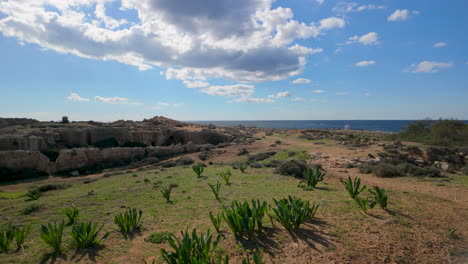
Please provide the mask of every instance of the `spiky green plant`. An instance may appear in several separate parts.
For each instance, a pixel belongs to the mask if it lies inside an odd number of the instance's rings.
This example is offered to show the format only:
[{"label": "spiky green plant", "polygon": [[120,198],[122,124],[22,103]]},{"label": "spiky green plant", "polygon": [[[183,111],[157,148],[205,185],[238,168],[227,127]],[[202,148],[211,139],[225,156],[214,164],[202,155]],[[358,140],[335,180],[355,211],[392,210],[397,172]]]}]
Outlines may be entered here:
[{"label": "spiky green plant", "polygon": [[138,210],[134,208],[130,209],[129,207],[126,212],[117,214],[114,218],[114,222],[118,227],[121,233],[125,236],[141,227],[142,210]]},{"label": "spiky green plant", "polygon": [[29,199],[30,200],[37,200],[44,194],[41,191],[36,188],[35,189],[29,190],[26,195]]},{"label": "spiky green plant", "polygon": [[77,219],[79,214],[79,210],[76,208],[66,208],[65,210],[65,214],[68,220],[67,225],[71,225],[75,224],[75,223]]},{"label": "spiky green plant", "polygon": [[262,253],[258,250],[257,250],[253,252],[252,256],[252,260],[251,262],[250,255],[251,254],[246,255],[248,256],[242,260],[242,264],[264,264]]},{"label": "spiky green plant", "polygon": [[192,169],[196,174],[199,179],[201,177],[204,170],[204,166],[203,163],[197,163],[192,166]]},{"label": "spiky green plant", "polygon": [[52,224],[53,223],[49,223],[46,225],[42,224],[41,226],[41,230],[40,237],[43,242],[49,246],[54,250],[54,253],[61,253],[62,248],[60,247],[62,246],[63,232],[65,227],[65,223],[62,221],[59,223],[55,222]]},{"label": "spiky green plant", "polygon": [[0,253],[3,252],[7,252],[11,243],[15,236],[15,227],[11,225],[11,222],[9,225],[5,227],[0,230]]},{"label": "spiky green plant", "polygon": [[215,237],[209,231],[198,234],[197,233],[196,229],[193,229],[191,235],[187,230],[181,232],[182,237],[179,241],[174,235],[168,241],[172,251],[166,251],[165,249],[161,249],[162,257],[167,264],[187,264],[191,263],[196,264],[211,264],[220,263],[214,255],[214,253],[218,245],[220,237],[219,235]]},{"label": "spiky green plant", "polygon": [[222,210],[224,211],[222,216],[237,239],[245,237],[250,240],[257,234],[261,234],[264,228],[263,225],[263,219],[268,210],[268,204],[265,202],[260,202],[260,200],[252,200],[250,205],[248,202],[241,203],[235,200],[236,201],[232,201],[230,208],[223,205]]},{"label": "spiky green plant", "polygon": [[218,175],[224,180],[226,185],[230,185],[230,178],[232,175],[230,168],[226,168],[226,170],[224,171],[222,171],[216,174]]},{"label": "spiky green plant", "polygon": [[247,165],[243,164],[241,164],[239,165],[239,169],[242,173],[246,173],[245,172],[247,168]]},{"label": "spiky green plant", "polygon": [[310,205],[309,201],[300,199],[295,197],[287,196],[289,197],[278,200],[273,199],[276,207],[272,208],[276,216],[276,220],[281,223],[286,230],[290,231],[293,229],[297,228],[307,220],[314,217],[319,206],[315,204]]},{"label": "spiky green plant", "polygon": [[361,179],[357,177],[356,177],[353,181],[349,175],[347,179],[347,180],[340,179],[344,186],[347,191],[352,199],[353,199],[359,195],[360,193],[366,189],[366,188],[365,184],[361,189],[360,185],[361,183]]},{"label": "spiky green plant", "polygon": [[166,204],[172,204],[172,201],[170,200],[171,196],[172,188],[171,186],[166,186],[162,188],[161,192],[163,196],[166,200]]},{"label": "spiky green plant", "polygon": [[209,213],[209,217],[217,233],[220,233],[221,220],[222,218],[221,214],[219,212],[215,217],[211,211]]},{"label": "spiky green plant", "polygon": [[306,179],[301,181],[300,180],[299,187],[316,187],[316,186],[319,182],[323,181],[324,176],[326,175],[319,167],[311,168],[310,167],[305,170],[302,177]]},{"label": "spiky green plant", "polygon": [[368,209],[372,209],[375,205],[375,201],[369,201],[369,199],[368,198],[364,198],[357,196],[354,199],[355,201],[358,205],[363,211],[366,215]]},{"label": "spiky green plant", "polygon": [[221,185],[218,181],[216,184],[212,184],[208,183],[209,187],[211,188],[212,192],[214,195],[216,200],[220,201],[219,195],[221,187]]},{"label": "spiky green plant", "polygon": [[370,193],[374,195],[374,199],[377,204],[379,204],[380,207],[385,210],[387,208],[388,204],[388,197],[384,188],[379,188],[378,186],[374,186],[373,189],[374,190],[369,190]]},{"label": "spiky green plant", "polygon": [[83,222],[78,225],[73,226],[72,230],[70,234],[74,241],[74,243],[77,249],[91,248],[98,244],[104,239],[108,237],[109,232],[104,233],[103,237],[98,237],[104,225],[98,226],[98,224],[91,221],[87,222]]},{"label": "spiky green plant", "polygon": [[22,227],[24,228],[18,227],[16,227],[14,233],[17,249],[19,249],[24,248],[24,244],[27,236],[29,235],[31,228],[31,226],[29,225],[27,226]]}]

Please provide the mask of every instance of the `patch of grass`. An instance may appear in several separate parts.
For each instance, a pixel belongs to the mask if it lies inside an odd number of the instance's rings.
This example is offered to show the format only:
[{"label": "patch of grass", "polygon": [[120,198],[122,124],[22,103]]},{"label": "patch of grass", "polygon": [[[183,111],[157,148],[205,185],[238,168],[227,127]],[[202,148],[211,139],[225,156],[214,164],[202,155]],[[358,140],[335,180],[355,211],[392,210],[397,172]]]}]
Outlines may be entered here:
[{"label": "patch of grass", "polygon": [[224,180],[226,185],[230,185],[230,178],[232,175],[230,168],[226,168],[225,170],[218,173],[216,174],[219,176]]},{"label": "patch of grass", "polygon": [[24,215],[28,215],[32,213],[40,210],[41,206],[40,204],[33,203],[28,205],[22,210],[22,212]]},{"label": "patch of grass", "polygon": [[170,239],[173,235],[173,233],[171,232],[164,231],[162,232],[158,232],[152,233],[147,237],[143,240],[146,242],[152,243],[155,244],[159,244],[164,243]]},{"label": "patch of grass", "polygon": [[209,186],[212,191],[213,195],[214,195],[216,200],[220,201],[219,195],[220,193],[221,185],[218,181],[216,184],[212,184],[208,183]]}]

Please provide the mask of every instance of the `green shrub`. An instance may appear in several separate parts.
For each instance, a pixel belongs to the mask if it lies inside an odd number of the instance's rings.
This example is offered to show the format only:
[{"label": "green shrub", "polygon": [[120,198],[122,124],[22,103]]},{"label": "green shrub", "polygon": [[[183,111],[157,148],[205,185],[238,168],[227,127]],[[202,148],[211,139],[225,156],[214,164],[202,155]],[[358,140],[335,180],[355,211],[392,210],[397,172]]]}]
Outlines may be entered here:
[{"label": "green shrub", "polygon": [[144,240],[147,242],[155,244],[160,244],[165,242],[169,240],[173,235],[173,233],[171,232],[154,232],[156,233],[152,233],[147,237]]},{"label": "green shrub", "polygon": [[368,174],[372,173],[373,169],[373,166],[372,165],[367,163],[364,163],[358,166],[358,168],[359,172],[364,174]]},{"label": "green shrub", "polygon": [[304,171],[303,176],[303,177],[305,180],[299,182],[299,187],[316,187],[316,186],[319,182],[323,181],[323,179],[326,174],[321,171],[320,168],[316,167],[317,168],[308,168]]},{"label": "green shrub", "polygon": [[259,251],[257,250],[253,252],[252,257],[252,263],[250,259],[250,254],[245,258],[242,260],[242,264],[264,264],[262,253]]},{"label": "green shrub", "polygon": [[193,170],[196,174],[199,179],[201,177],[204,170],[204,165],[202,163],[198,163],[193,165],[192,164],[192,168]]},{"label": "green shrub", "polygon": [[8,252],[9,247],[15,236],[15,227],[13,227],[10,223],[6,228],[2,228],[0,231],[0,253],[3,252]]},{"label": "green shrub", "polygon": [[79,214],[79,210],[76,208],[66,208],[65,210],[65,214],[68,220],[67,225],[71,225],[75,224],[75,223],[77,219]]},{"label": "green shrub", "polygon": [[120,213],[114,216],[114,222],[118,227],[120,231],[125,236],[126,236],[130,233],[140,228],[142,215],[143,214],[142,210],[136,211],[138,210],[134,208],[130,209],[130,208],[124,213]]},{"label": "green shrub", "polygon": [[40,210],[41,206],[41,205],[35,203],[31,203],[33,204],[30,204],[24,208],[22,212],[24,215],[28,215],[39,210]]},{"label": "green shrub", "polygon": [[384,178],[395,177],[403,176],[406,174],[401,169],[394,165],[390,164],[382,163],[384,164],[380,164],[374,167],[373,172],[375,176]]},{"label": "green shrub", "polygon": [[17,249],[25,248],[24,247],[24,245],[26,238],[29,234],[31,230],[31,226],[27,225],[29,226],[25,226],[22,228],[19,227],[15,228],[14,235],[16,243]]},{"label": "green shrub", "polygon": [[62,246],[63,232],[65,225],[63,221],[58,224],[55,221],[54,224],[49,223],[46,225],[41,224],[41,230],[40,237],[42,241],[54,250],[54,253],[61,253],[62,248],[60,247]]},{"label": "green shrub", "polygon": [[268,206],[266,202],[261,202],[258,200],[252,200],[250,205],[248,202],[241,203],[237,201],[232,201],[231,206],[227,207],[223,205],[222,209],[223,211],[223,218],[226,222],[234,235],[237,239],[245,237],[249,240],[253,238],[255,234],[261,234],[264,228],[262,222],[264,217],[268,210]]},{"label": "green shrub", "polygon": [[347,180],[340,179],[340,180],[344,186],[351,198],[353,199],[359,195],[360,193],[366,189],[366,188],[365,184],[361,189],[360,185],[361,183],[361,179],[357,177],[353,180],[348,176]]},{"label": "green shrub", "polygon": [[408,124],[404,130],[395,136],[397,138],[424,143],[427,144],[443,146],[468,146],[468,125],[462,121],[446,119],[441,119],[434,122],[430,120],[419,121]]},{"label": "green shrub", "polygon": [[367,210],[373,208],[375,206],[375,202],[373,201],[369,201],[368,198],[364,198],[357,196],[354,199],[354,200],[363,211],[363,212],[367,214]]},{"label": "green shrub", "polygon": [[226,168],[226,170],[218,173],[216,174],[219,176],[224,180],[226,185],[230,185],[230,178],[232,175],[231,170],[230,172],[230,168]]},{"label": "green shrub", "polygon": [[166,201],[166,204],[172,204],[172,201],[170,200],[172,189],[172,187],[168,186],[166,186],[162,188],[161,192]]},{"label": "green shrub", "polygon": [[106,232],[101,238],[99,235],[104,225],[98,226],[98,224],[91,222],[84,222],[77,225],[73,226],[70,236],[71,236],[77,249],[82,249],[89,248],[93,247],[98,244],[104,239],[108,237],[109,233],[110,232]]},{"label": "green shrub", "polygon": [[387,208],[388,202],[388,197],[384,188],[380,188],[374,185],[373,190],[369,190],[370,193],[374,195],[374,200],[381,208],[385,210]]},{"label": "green shrub", "polygon": [[276,172],[282,175],[293,176],[297,178],[301,178],[303,175],[304,171],[308,168],[306,163],[304,160],[296,159],[291,159],[281,164],[276,170]]},{"label": "green shrub", "polygon": [[216,200],[220,201],[219,195],[220,191],[221,185],[218,181],[215,186],[215,184],[209,184],[208,182],[209,187],[211,188],[212,192],[214,195]]},{"label": "green shrub", "polygon": [[217,233],[220,233],[221,220],[222,218],[221,214],[219,212],[215,217],[212,212],[209,212],[209,217]]},{"label": "green shrub", "polygon": [[311,207],[309,201],[304,200],[289,196],[285,198],[278,201],[274,199],[276,207],[272,209],[276,216],[276,220],[281,223],[286,230],[290,231],[297,228],[307,220],[313,218],[319,206],[314,203]]},{"label": "green shrub", "polygon": [[46,192],[54,190],[64,190],[69,188],[73,185],[70,184],[65,183],[61,184],[50,184],[42,185],[36,188],[39,191],[43,193]]},{"label": "green shrub", "polygon": [[29,199],[30,200],[37,200],[44,194],[37,189],[31,189],[33,190],[29,190],[26,195]]},{"label": "green shrub", "polygon": [[247,165],[243,164],[240,164],[239,166],[239,170],[243,173],[245,173],[246,169],[248,168]]},{"label": "green shrub", "polygon": [[195,230],[194,228],[191,234],[187,231],[181,231],[182,237],[180,240],[173,236],[168,240],[169,244],[173,251],[166,251],[165,249],[161,249],[162,257],[167,264],[187,264],[191,263],[196,264],[196,263],[203,264],[213,264],[218,263],[214,254],[219,242],[220,236],[214,237],[209,232],[197,234],[196,228]]}]

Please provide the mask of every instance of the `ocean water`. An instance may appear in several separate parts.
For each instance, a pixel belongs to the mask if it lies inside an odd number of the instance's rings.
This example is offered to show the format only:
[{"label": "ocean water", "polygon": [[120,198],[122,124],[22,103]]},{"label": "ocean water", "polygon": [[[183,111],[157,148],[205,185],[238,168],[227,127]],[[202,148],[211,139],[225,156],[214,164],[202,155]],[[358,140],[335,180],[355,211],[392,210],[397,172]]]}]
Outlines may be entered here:
[{"label": "ocean water", "polygon": [[[260,121],[189,121],[192,123],[205,124],[203,125],[211,124],[223,127],[243,125],[249,127],[273,128],[290,129],[308,129],[312,128],[319,129],[343,129],[346,125],[349,129],[356,130],[365,130],[387,132],[399,132],[404,129],[407,124],[417,120],[286,120],[264,121],[258,120]],[[468,123],[468,120],[463,122]]]}]

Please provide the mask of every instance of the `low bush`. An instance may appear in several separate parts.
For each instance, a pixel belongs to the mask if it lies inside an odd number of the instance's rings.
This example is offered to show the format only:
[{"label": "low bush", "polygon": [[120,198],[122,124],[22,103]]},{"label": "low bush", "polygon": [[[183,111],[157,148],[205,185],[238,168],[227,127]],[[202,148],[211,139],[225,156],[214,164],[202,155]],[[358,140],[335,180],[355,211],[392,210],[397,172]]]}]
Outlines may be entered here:
[{"label": "low bush", "polygon": [[374,167],[373,172],[375,176],[383,178],[398,177],[403,176],[405,175],[404,171],[397,167],[397,166],[390,164],[382,163],[384,164],[380,164]]},{"label": "low bush", "polygon": [[232,175],[230,168],[226,168],[225,171],[223,171],[216,174],[221,177],[225,182],[226,185],[230,185],[230,178]]},{"label": "low bush", "polygon": [[39,191],[43,193],[46,192],[54,190],[64,190],[69,188],[73,185],[70,184],[65,183],[61,184],[50,184],[42,185],[36,188]]},{"label": "low bush", "polygon": [[30,204],[23,209],[22,212],[24,215],[28,215],[32,213],[40,210],[41,206],[41,205],[35,203],[31,203],[33,204]]},{"label": "low bush", "polygon": [[82,249],[89,248],[93,247],[98,244],[104,239],[108,237],[109,232],[104,233],[103,237],[98,237],[104,225],[98,226],[98,224],[91,222],[84,222],[78,225],[73,226],[70,236],[71,236],[77,249]]},{"label": "low bush", "polygon": [[243,148],[242,149],[241,148],[237,154],[238,156],[245,155],[249,154],[249,151],[247,149]]},{"label": "low bush", "polygon": [[114,218],[114,222],[118,227],[120,232],[125,236],[136,230],[138,230],[141,226],[142,210],[138,210],[134,208],[130,209],[130,208],[124,213],[118,213]]},{"label": "low bush", "polygon": [[71,225],[75,224],[79,214],[79,210],[76,208],[66,208],[65,210],[65,214],[68,220],[67,225]]},{"label": "low bush", "polygon": [[[247,168],[248,168],[246,164],[240,164],[239,166],[239,170],[243,173],[245,173]],[[467,170],[468,172],[468,169]]]},{"label": "low bush", "polygon": [[274,200],[276,207],[273,208],[273,212],[274,212],[276,216],[276,220],[281,223],[286,230],[290,231],[297,228],[307,220],[313,218],[319,206],[314,203],[311,207],[310,202],[305,200],[299,199],[295,197],[287,196],[289,197],[279,200]]},{"label": "low bush", "polygon": [[155,244],[160,244],[165,242],[169,240],[173,235],[173,233],[171,232],[154,232],[156,233],[151,233],[149,236],[144,239],[144,241]]},{"label": "low bush", "polygon": [[8,252],[9,247],[15,236],[15,227],[13,227],[10,223],[6,228],[2,228],[0,231],[0,253],[3,252]]},{"label": "low bush", "polygon": [[37,200],[44,194],[37,189],[31,189],[33,190],[29,190],[26,195],[29,199],[30,200]]},{"label": "low bush", "polygon": [[358,166],[358,168],[359,172],[364,174],[368,174],[372,173],[373,169],[373,165],[366,163],[364,163]]},{"label": "low bush", "polygon": [[260,200],[252,200],[250,204],[246,202],[241,203],[236,200],[232,202],[230,207],[222,206],[223,214],[223,218],[226,222],[234,235],[237,239],[244,237],[250,241],[256,234],[262,234],[264,228],[263,225],[263,219],[268,210],[268,204],[265,202],[260,202]]},{"label": "low bush", "polygon": [[172,251],[166,251],[165,249],[161,249],[161,255],[165,262],[169,264],[186,263],[214,264],[217,263],[217,258],[214,254],[220,240],[220,236],[213,237],[209,232],[197,234],[196,228],[195,230],[194,228],[191,234],[187,231],[181,231],[182,237],[180,240],[175,238],[174,236],[170,237],[168,241]]},{"label": "low bush", "polygon": [[282,175],[293,176],[297,178],[301,178],[308,167],[305,161],[304,160],[296,159],[291,159],[283,163],[276,169],[276,173],[278,173]]},{"label": "low bush", "polygon": [[65,223],[63,221],[59,223],[55,222],[54,224],[50,223],[46,225],[41,225],[41,230],[40,237],[42,241],[54,250],[54,253],[61,253],[62,247],[63,232],[65,227]]},{"label": "low bush", "polygon": [[304,171],[303,176],[304,180],[299,182],[299,187],[310,187],[314,188],[319,182],[323,181],[323,179],[326,174],[321,171],[320,168],[316,167],[317,168],[308,168]]}]

